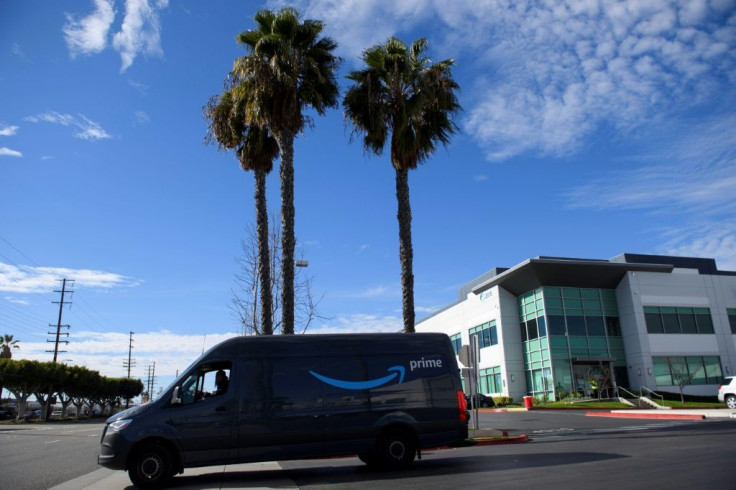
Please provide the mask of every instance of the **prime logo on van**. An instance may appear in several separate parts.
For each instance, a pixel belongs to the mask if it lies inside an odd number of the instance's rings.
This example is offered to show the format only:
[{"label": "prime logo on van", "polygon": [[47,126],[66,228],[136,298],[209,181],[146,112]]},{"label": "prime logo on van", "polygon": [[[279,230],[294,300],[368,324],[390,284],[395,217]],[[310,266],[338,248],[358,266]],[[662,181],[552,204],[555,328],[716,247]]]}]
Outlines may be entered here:
[{"label": "prime logo on van", "polygon": [[[406,367],[397,365],[386,369],[390,373],[386,376],[372,380],[360,381],[341,380],[328,377],[311,370],[309,372],[312,376],[329,385],[339,388],[351,390],[363,390],[376,388],[390,383],[398,378],[397,384],[401,384],[404,380]],[[424,369],[443,368],[443,363],[442,359],[432,359],[428,360],[422,359],[409,361],[409,368],[412,372],[419,369]]]}]

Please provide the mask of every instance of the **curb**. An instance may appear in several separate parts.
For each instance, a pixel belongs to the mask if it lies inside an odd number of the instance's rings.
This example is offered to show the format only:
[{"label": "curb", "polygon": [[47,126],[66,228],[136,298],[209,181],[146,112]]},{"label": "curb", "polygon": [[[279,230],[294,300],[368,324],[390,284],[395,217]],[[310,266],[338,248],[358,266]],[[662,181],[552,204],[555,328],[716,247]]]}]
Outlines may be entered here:
[{"label": "curb", "polygon": [[512,444],[525,443],[529,441],[528,435],[522,434],[518,436],[509,436],[505,435],[501,437],[490,437],[486,438],[482,437],[469,440],[471,446],[485,446],[489,445]]},{"label": "curb", "polygon": [[632,413],[610,412],[587,412],[585,416],[601,417],[624,418],[651,419],[661,419],[684,420],[702,420],[706,418],[705,415],[690,414],[654,413]]}]

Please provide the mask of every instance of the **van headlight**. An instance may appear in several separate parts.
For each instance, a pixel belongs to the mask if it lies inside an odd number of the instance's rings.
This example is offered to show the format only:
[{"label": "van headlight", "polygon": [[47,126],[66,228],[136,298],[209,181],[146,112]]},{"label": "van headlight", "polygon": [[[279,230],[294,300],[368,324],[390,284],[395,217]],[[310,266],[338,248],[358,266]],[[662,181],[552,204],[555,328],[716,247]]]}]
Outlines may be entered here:
[{"label": "van headlight", "polygon": [[128,426],[134,420],[132,419],[120,419],[108,425],[108,432],[117,432],[122,430]]}]

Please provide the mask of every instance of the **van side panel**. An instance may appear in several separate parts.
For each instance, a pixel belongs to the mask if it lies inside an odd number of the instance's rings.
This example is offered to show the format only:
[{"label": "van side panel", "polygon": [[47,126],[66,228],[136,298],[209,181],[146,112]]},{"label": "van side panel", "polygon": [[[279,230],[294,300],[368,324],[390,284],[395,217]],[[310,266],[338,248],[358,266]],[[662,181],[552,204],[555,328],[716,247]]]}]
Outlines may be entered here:
[{"label": "van side panel", "polygon": [[286,353],[277,348],[269,352],[252,352],[250,357],[242,357],[239,362],[241,383],[239,404],[238,445],[238,460],[243,461],[260,461],[272,459],[291,459],[315,456],[323,452],[323,415],[322,390],[319,381],[308,375],[309,370],[318,368],[320,358],[308,350]]},{"label": "van side panel", "polygon": [[411,335],[406,337],[396,336],[382,340],[374,338],[371,342],[352,342],[342,339],[321,344],[322,366],[320,374],[324,377],[325,423],[325,451],[329,454],[371,451],[382,429],[392,424],[400,424],[411,428],[417,435],[420,448],[452,443],[464,438],[463,425],[458,416],[457,393],[460,389],[455,358],[446,337],[423,339]]}]

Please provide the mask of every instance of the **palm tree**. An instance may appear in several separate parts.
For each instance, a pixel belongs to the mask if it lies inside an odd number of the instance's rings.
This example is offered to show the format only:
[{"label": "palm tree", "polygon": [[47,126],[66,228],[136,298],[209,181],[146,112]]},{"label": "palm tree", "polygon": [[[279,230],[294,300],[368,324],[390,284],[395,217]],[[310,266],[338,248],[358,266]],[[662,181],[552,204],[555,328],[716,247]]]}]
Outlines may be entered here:
[{"label": "palm tree", "polygon": [[300,21],[298,11],[292,8],[284,8],[277,11],[261,10],[255,14],[256,29],[245,31],[237,36],[237,41],[246,47],[248,54],[236,60],[233,71],[236,79],[233,92],[236,97],[245,101],[245,111],[249,122],[270,130],[278,142],[281,160],[280,170],[281,190],[282,249],[283,258],[282,277],[282,333],[294,334],[294,256],[295,244],[294,223],[295,219],[294,198],[294,139],[307,123],[311,126],[311,119],[301,112],[309,106],[322,116],[329,107],[337,107],[339,94],[335,74],[339,60],[333,53],[337,45],[330,37],[319,37],[324,25],[321,21],[307,19]]},{"label": "palm tree", "polygon": [[221,96],[212,97],[205,108],[205,116],[209,122],[208,134],[205,138],[206,143],[217,142],[220,148],[234,150],[239,160],[241,168],[246,171],[254,171],[255,185],[254,197],[256,209],[256,224],[258,248],[258,273],[260,285],[261,334],[270,336],[273,332],[271,284],[271,264],[268,239],[268,214],[266,196],[266,177],[273,167],[273,161],[278,155],[278,146],[276,141],[267,130],[246,122],[243,105],[233,98],[231,91],[226,90]]},{"label": "palm tree", "polygon": [[19,341],[13,339],[13,335],[5,334],[0,339],[0,358],[5,358],[9,359],[12,358],[12,348],[18,349],[20,348],[18,344]]},{"label": "palm tree", "polygon": [[424,55],[428,44],[425,39],[419,39],[409,47],[399,39],[392,37],[383,45],[376,45],[364,51],[362,57],[365,68],[351,73],[346,77],[354,82],[345,95],[343,102],[346,117],[353,126],[353,132],[363,135],[364,149],[380,155],[390,134],[390,158],[395,171],[398,212],[404,332],[414,332],[414,297],[413,258],[408,172],[424,161],[435,151],[437,141],[446,146],[457,127],[450,118],[461,109],[455,93],[460,88],[451,76],[452,59],[433,63]]}]

